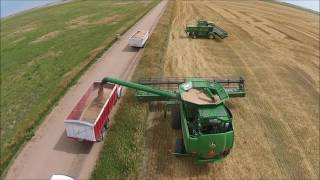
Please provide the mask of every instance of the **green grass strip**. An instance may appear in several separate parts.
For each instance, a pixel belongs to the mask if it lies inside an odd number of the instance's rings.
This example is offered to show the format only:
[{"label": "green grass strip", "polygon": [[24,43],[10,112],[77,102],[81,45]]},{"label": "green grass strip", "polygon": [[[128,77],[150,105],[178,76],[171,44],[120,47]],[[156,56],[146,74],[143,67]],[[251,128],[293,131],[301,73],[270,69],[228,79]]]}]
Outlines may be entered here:
[{"label": "green grass strip", "polygon": [[[133,90],[128,90],[119,105],[119,108],[113,119],[114,122],[108,131],[106,140],[97,162],[94,172],[93,171],[91,180],[108,179],[137,179],[138,175],[137,169],[141,158],[143,138],[146,127],[146,122],[148,115],[148,109],[146,104],[138,103],[135,98]],[[133,81],[147,77],[161,76],[164,63],[164,56],[166,52],[168,41],[170,28],[173,16],[174,1],[170,1],[168,6],[151,36],[133,76]]]}]

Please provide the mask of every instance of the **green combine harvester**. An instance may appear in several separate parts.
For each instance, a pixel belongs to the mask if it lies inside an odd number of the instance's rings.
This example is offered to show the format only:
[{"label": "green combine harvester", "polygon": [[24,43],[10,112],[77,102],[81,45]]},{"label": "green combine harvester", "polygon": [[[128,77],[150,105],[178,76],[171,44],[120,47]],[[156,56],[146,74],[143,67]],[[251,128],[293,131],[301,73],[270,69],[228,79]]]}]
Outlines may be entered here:
[{"label": "green combine harvester", "polygon": [[186,26],[185,31],[188,35],[189,36],[193,38],[204,37],[211,39],[216,39],[214,38],[218,37],[222,39],[226,37],[228,37],[228,33],[226,32],[221,28],[214,24],[214,23],[203,20],[199,20],[196,25],[190,25]]},{"label": "green combine harvester", "polygon": [[239,80],[213,80],[197,78],[175,79],[154,79],[142,80],[137,83],[129,82],[108,77],[102,80],[102,84],[111,83],[120,85],[137,90],[136,95],[139,101],[146,102],[151,102],[158,101],[165,102],[167,106],[171,108],[171,113],[172,119],[171,124],[173,129],[182,129],[183,139],[177,139],[174,153],[176,156],[195,155],[198,163],[207,163],[221,160],[228,155],[234,144],[234,134],[232,118],[232,113],[224,103],[228,98],[239,97],[245,97],[245,92],[244,81],[241,77]]}]

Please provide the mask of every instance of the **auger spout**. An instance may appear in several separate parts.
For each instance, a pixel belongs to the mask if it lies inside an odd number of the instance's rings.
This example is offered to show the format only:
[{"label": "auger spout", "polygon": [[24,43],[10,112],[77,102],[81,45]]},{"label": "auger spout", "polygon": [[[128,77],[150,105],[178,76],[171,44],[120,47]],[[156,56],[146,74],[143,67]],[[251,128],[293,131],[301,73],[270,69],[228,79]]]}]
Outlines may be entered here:
[{"label": "auger spout", "polygon": [[155,94],[160,96],[169,97],[174,99],[178,99],[178,94],[168,91],[156,89],[149,86],[143,85],[136,83],[126,81],[113,78],[109,77],[105,77],[104,79],[103,77],[102,83],[108,83],[108,82],[124,86],[130,88],[147,92]]}]

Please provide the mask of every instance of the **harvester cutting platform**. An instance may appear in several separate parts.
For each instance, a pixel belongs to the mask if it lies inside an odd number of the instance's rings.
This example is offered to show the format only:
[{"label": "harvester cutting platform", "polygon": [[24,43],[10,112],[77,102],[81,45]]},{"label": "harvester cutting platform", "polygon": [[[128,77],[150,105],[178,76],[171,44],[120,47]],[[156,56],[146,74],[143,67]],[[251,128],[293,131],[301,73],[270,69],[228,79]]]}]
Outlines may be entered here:
[{"label": "harvester cutting platform", "polygon": [[[116,84],[137,90],[136,96],[139,100],[144,102],[161,101],[165,102],[171,109],[172,123],[172,128],[177,129],[182,129],[183,139],[178,139],[176,142],[175,155],[178,156],[192,154],[197,156],[197,162],[202,163],[213,162],[222,159],[228,155],[234,143],[234,134],[232,118],[232,114],[224,102],[230,97],[245,97],[244,80],[240,78],[239,80],[213,80],[196,78],[184,79],[170,79],[166,80],[156,79],[143,80],[138,83],[134,83],[107,77],[102,80],[102,84]],[[161,89],[160,86],[172,86],[177,88],[175,90]]]}]

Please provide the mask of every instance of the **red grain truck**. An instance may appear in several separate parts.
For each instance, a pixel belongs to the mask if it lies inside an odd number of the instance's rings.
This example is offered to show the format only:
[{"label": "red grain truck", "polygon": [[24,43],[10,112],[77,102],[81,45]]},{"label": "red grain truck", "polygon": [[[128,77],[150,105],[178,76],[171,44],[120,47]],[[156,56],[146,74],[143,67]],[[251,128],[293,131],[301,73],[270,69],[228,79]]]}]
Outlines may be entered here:
[{"label": "red grain truck", "polygon": [[116,85],[112,84],[106,84],[102,85],[99,81],[92,84],[73,109],[64,122],[66,130],[67,136],[75,139],[79,141],[99,142],[103,140],[105,132],[108,127],[109,123],[109,116],[113,107],[114,107],[121,95],[121,86]]}]

